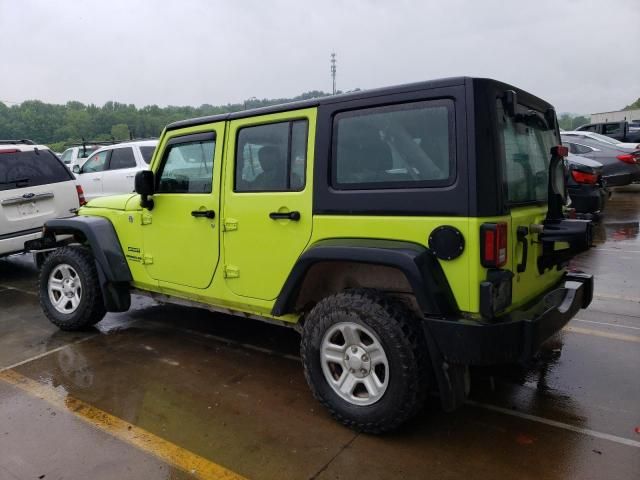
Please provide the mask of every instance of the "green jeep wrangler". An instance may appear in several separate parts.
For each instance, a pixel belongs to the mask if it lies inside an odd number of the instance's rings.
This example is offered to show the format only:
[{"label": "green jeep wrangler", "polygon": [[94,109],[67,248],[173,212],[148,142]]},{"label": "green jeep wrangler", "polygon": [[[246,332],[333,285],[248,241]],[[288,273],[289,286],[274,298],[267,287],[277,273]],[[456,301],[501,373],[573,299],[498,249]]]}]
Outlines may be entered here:
[{"label": "green jeep wrangler", "polygon": [[562,216],[566,197],[564,155],[554,109],[549,103],[514,87],[490,79],[450,78],[330,97],[173,123],[163,131],[149,171],[138,172],[135,193],[96,199],[80,209],[76,217],[47,221],[42,240],[31,242],[31,250],[49,252],[38,279],[41,303],[47,317],[62,330],[82,329],[101,320],[107,312],[127,311],[132,293],[297,327],[302,336],[301,352],[305,376],[315,397],[341,422],[359,431],[380,432],[395,428],[419,412],[429,391],[438,391],[445,411],[463,404],[468,392],[468,366],[523,362],[534,356],[540,345],[592,301],[592,276],[565,270],[571,258],[591,245],[591,223]]}]

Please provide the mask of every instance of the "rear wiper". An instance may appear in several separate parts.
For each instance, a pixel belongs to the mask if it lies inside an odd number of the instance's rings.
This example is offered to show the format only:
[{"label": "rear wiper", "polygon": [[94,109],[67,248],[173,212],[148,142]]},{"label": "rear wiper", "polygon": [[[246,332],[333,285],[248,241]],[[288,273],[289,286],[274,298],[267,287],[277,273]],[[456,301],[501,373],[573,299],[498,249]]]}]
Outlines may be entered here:
[{"label": "rear wiper", "polygon": [[534,110],[530,110],[524,114],[516,113],[514,120],[517,122],[524,123],[527,125],[532,125],[536,124],[541,127],[545,130],[551,130],[544,116],[540,113]]},{"label": "rear wiper", "polygon": [[17,179],[10,181],[0,182],[0,185],[11,184],[16,184],[18,187],[18,184],[23,184],[21,183],[27,184],[29,183],[29,179],[27,178],[23,178],[21,179]]}]

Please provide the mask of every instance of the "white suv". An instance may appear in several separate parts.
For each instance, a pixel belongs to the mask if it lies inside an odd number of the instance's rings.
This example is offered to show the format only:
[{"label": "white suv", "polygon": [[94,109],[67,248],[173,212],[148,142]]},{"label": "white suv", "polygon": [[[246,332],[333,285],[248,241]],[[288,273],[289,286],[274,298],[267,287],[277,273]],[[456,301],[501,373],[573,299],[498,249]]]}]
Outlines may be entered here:
[{"label": "white suv", "polygon": [[112,195],[120,193],[130,193],[134,191],[134,182],[135,174],[140,170],[148,169],[153,153],[158,142],[157,140],[143,140],[121,143],[103,147],[95,151],[80,167],[76,166],[73,169],[78,182],[82,187],[87,201],[102,196]]},{"label": "white suv", "polygon": [[36,144],[27,140],[1,140],[0,145],[0,256],[23,252],[25,242],[41,237],[43,224],[49,219],[72,216],[83,200],[81,190],[77,187],[73,176],[60,160],[45,146]]},{"label": "white suv", "polygon": [[66,149],[60,156],[60,158],[70,171],[76,165],[82,165],[89,156],[92,153],[100,147],[100,145],[92,145],[85,144],[78,146],[74,146]]}]

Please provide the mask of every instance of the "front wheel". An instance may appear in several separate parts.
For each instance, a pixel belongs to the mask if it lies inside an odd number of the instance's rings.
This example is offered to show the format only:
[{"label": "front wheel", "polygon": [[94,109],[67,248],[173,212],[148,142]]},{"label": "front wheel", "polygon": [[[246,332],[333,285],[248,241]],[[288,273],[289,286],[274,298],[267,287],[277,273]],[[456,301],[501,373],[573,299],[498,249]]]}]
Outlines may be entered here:
[{"label": "front wheel", "polygon": [[106,312],[99,283],[97,270],[92,254],[88,249],[73,247],[63,247],[54,251],[46,257],[40,271],[39,280],[39,296],[41,305],[45,314],[50,321],[62,330],[72,331],[82,329],[93,325],[102,319]]},{"label": "front wheel", "polygon": [[427,348],[417,320],[411,311],[402,303],[373,290],[351,290],[322,299],[313,309],[305,321],[301,350],[306,379],[314,395],[338,421],[356,430],[371,433],[379,433],[394,429],[415,415],[424,405],[429,384],[430,372]]}]

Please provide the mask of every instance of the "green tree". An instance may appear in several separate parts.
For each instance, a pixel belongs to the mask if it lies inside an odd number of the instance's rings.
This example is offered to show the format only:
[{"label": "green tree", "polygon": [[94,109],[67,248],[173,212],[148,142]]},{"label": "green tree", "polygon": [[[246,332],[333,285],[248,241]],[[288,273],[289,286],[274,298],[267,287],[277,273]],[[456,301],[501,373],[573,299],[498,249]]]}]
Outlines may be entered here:
[{"label": "green tree", "polygon": [[111,136],[116,140],[128,140],[130,137],[130,133],[128,125],[123,123],[122,123],[111,126]]},{"label": "green tree", "polygon": [[40,143],[54,145],[57,152],[72,143],[77,143],[83,140],[90,141],[109,140],[113,137],[119,140],[127,140],[131,134],[138,138],[158,137],[166,125],[172,122],[188,118],[221,114],[242,110],[246,108],[256,108],[294,101],[323,97],[330,94],[320,91],[308,91],[292,98],[262,99],[252,97],[241,103],[220,105],[204,104],[197,107],[189,106],[168,106],[163,108],[153,105],[138,108],[134,105],[110,101],[101,106],[74,101],[70,101],[63,105],[45,103],[38,100],[29,100],[17,105],[8,106],[0,102],[0,138],[28,138]]},{"label": "green tree", "polygon": [[629,105],[628,105],[623,109],[625,110],[640,109],[640,98],[637,99],[637,100]]}]

